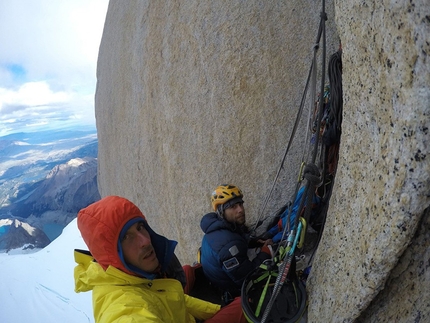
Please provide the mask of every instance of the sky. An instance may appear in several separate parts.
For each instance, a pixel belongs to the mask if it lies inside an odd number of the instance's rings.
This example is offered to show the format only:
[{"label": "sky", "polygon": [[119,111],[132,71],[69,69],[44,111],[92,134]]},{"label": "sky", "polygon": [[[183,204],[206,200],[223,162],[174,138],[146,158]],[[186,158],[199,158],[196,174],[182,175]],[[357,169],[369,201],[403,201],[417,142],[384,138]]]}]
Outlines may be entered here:
[{"label": "sky", "polygon": [[29,132],[80,125],[95,126],[94,101],[97,57],[107,9],[108,0],[0,0],[0,136],[23,131]]},{"label": "sky", "polygon": [[73,273],[75,265],[73,254],[73,249],[81,249],[88,250],[77,227],[77,222],[75,218],[63,231],[61,235],[45,248],[33,253],[26,254],[10,252],[10,254],[0,253],[0,275],[1,279],[0,298],[1,309],[0,314],[0,322],[15,323],[21,322],[42,323],[79,323],[94,322],[92,307],[92,292],[74,293],[74,282]]}]

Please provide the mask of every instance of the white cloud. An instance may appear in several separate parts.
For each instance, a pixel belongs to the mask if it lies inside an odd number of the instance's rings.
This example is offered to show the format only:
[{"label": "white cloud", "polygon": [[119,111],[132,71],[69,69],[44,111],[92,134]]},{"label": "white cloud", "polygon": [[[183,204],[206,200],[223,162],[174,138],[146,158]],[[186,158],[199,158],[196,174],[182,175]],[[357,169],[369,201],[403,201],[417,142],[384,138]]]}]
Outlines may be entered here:
[{"label": "white cloud", "polygon": [[2,113],[10,113],[14,111],[7,111],[8,107],[14,105],[30,107],[37,109],[37,107],[70,101],[71,95],[62,91],[54,92],[49,88],[49,84],[45,81],[33,82],[25,83],[16,90],[6,89],[0,89],[0,110]]},{"label": "white cloud", "polygon": [[77,123],[94,124],[94,96],[96,80],[96,66],[99,46],[108,4],[108,0],[31,0],[14,0],[12,1],[0,1],[0,68],[0,135],[13,131],[25,131],[25,125],[43,123]]}]

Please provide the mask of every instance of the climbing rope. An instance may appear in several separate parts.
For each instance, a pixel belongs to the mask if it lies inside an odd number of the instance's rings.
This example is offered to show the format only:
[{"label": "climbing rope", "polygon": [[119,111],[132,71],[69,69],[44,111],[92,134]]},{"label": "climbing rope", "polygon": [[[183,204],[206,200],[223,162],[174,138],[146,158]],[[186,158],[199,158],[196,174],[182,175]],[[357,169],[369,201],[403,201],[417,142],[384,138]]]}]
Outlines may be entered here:
[{"label": "climbing rope", "polygon": [[[327,20],[327,16],[325,12],[325,0],[322,0],[322,11],[320,15],[321,19],[315,44],[313,47],[313,58],[299,108],[290,138],[274,180],[268,193],[263,203],[263,206],[251,231],[251,232],[255,232],[258,227],[264,222],[261,219],[266,209],[268,203],[273,193],[274,188],[282,170],[288,153],[290,149],[298,127],[302,114],[304,108],[309,86],[311,83],[311,94],[312,98],[311,103],[313,105],[315,101],[315,96],[317,68],[317,53],[319,49],[321,37],[323,41],[322,44],[323,49],[322,54],[322,66],[321,89],[321,93],[324,93],[325,71],[326,49],[326,42],[325,21]],[[313,151],[311,163],[315,163],[319,138],[319,132],[317,132],[315,140],[315,146]],[[317,120],[317,130],[321,126],[322,112],[321,110]],[[305,140],[307,141],[310,118],[310,116],[308,116],[307,121]],[[299,182],[293,196],[296,197],[300,184]],[[305,160],[304,156],[306,151],[304,150],[302,161]],[[312,109],[309,109],[309,115],[310,113]]]},{"label": "climbing rope", "polygon": [[[269,315],[273,305],[288,275],[292,260],[294,256],[295,247],[300,233],[294,231],[297,229],[297,231],[301,230],[300,214],[304,206],[305,199],[303,198],[301,201],[293,227],[287,239],[287,246],[291,245],[292,247],[287,256],[281,263],[279,269],[279,275],[274,286],[274,291],[263,313],[261,323],[265,323]],[[320,182],[320,176],[318,167],[315,164],[318,148],[319,141],[321,120],[323,115],[323,110],[321,107],[317,120],[316,137],[314,143],[314,148],[311,163],[307,165],[304,170],[304,177],[307,181],[305,188],[304,196],[306,197],[306,206],[305,217],[306,223],[309,218],[311,210],[312,197],[316,187]],[[326,42],[325,21],[327,20],[327,16],[325,12],[325,0],[322,0],[322,10],[320,16],[320,24],[316,41],[316,44],[319,44],[321,37],[323,42],[322,59],[321,94],[321,98],[324,92],[325,76]],[[319,46],[314,46],[314,55]],[[322,98],[320,103],[322,105]],[[306,86],[307,89],[308,82]]]},{"label": "climbing rope", "polygon": [[[309,84],[310,83],[314,65],[312,64],[308,75],[304,91],[302,97],[298,112],[296,118],[287,146],[273,182],[271,188],[264,201],[263,206],[260,212],[256,222],[251,232],[255,232],[258,227],[264,221],[261,221],[262,215],[263,215],[272,194],[277,181],[282,170],[287,156],[290,149],[298,127],[299,121],[300,121],[305,104],[305,99],[307,95]],[[307,130],[309,127],[309,123],[306,128]]]},{"label": "climbing rope", "polygon": [[[325,151],[323,161],[323,172],[322,170],[323,183],[327,183],[326,174],[333,176],[337,169],[338,151],[340,141],[343,106],[342,72],[342,71],[341,48],[329,58],[328,73],[330,88],[330,108],[329,115],[322,139],[324,143],[323,147],[334,147],[337,152]],[[327,201],[329,201],[331,197],[332,189],[326,189],[325,184],[322,196],[323,207],[319,211],[323,216],[320,223],[321,227],[324,227],[327,213],[328,205]],[[312,262],[316,250],[315,248],[308,260],[308,264]],[[326,161],[330,159],[333,160],[334,166],[331,167],[326,165]],[[320,230],[316,243],[318,245],[322,236],[322,230]],[[333,179],[332,178],[328,184],[332,187],[333,185]],[[330,158],[329,154],[334,154]]]}]

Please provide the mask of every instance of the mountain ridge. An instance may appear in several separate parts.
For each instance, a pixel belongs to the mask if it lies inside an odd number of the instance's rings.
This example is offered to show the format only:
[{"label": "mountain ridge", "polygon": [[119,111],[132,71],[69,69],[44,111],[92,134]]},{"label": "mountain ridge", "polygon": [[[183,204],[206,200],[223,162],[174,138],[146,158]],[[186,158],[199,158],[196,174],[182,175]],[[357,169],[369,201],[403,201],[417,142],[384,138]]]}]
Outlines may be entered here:
[{"label": "mountain ridge", "polygon": [[32,237],[24,234],[18,234],[19,238],[15,239],[10,237],[15,232],[5,227],[0,231],[0,237],[2,242],[0,249],[5,250],[16,249],[18,240],[22,249],[29,245],[35,248],[43,248],[59,235],[64,227],[75,218],[78,211],[100,198],[97,185],[97,164],[98,142],[96,133],[85,131],[54,131],[50,137],[49,132],[34,133],[21,133],[0,137],[0,154],[3,158],[0,163],[0,219],[16,220],[26,225],[36,228],[46,236],[37,240],[41,243],[36,243]]},{"label": "mountain ridge", "polygon": [[6,233],[0,236],[0,250],[4,249],[8,252],[13,249],[22,248],[22,250],[33,249],[40,249],[45,247],[51,242],[45,233],[41,229],[32,226],[25,222],[23,222],[17,219],[7,219],[5,220],[0,220],[0,226],[7,226],[9,227]]}]

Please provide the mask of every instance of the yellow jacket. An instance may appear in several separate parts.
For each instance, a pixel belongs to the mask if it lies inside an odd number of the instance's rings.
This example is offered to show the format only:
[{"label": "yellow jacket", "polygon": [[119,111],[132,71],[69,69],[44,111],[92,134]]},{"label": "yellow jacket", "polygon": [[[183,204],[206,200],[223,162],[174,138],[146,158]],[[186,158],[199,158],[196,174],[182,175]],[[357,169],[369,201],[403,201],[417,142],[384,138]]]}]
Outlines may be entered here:
[{"label": "yellow jacket", "polygon": [[165,278],[151,280],[131,275],[111,266],[105,270],[96,262],[92,256],[76,249],[74,254],[77,265],[74,270],[75,286],[75,292],[84,292],[92,290],[93,308],[96,323],[125,322],[131,322],[184,323],[195,322],[195,318],[202,320],[210,318],[220,309],[219,305],[194,298],[184,294],[182,285],[178,280]]}]

